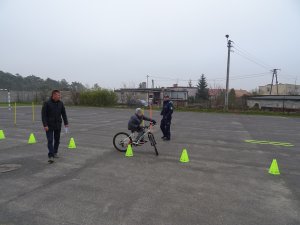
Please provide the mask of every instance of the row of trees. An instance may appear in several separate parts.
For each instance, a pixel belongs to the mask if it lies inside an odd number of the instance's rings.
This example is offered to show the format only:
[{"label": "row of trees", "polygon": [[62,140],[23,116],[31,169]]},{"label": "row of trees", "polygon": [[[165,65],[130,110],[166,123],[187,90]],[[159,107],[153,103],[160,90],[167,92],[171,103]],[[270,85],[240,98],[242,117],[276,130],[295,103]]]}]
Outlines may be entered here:
[{"label": "row of trees", "polygon": [[69,83],[64,79],[57,81],[49,78],[45,79],[32,75],[31,76],[23,77],[18,74],[15,75],[1,71],[0,72],[0,88],[7,89],[20,92],[25,91],[31,91],[36,93],[35,101],[42,101],[46,100],[49,96],[49,91],[56,89],[63,91],[69,91],[71,94],[71,102],[76,105],[97,106],[111,106],[117,104],[117,95],[113,91],[105,89],[100,88],[98,84],[93,85],[93,87],[84,86],[81,82],[75,82]]},{"label": "row of trees", "polygon": [[45,79],[43,79],[37,76],[32,75],[25,77],[22,76],[18,74],[14,75],[10,73],[6,73],[2,71],[0,71],[0,83],[1,87],[0,88],[3,88],[18,91],[47,91],[55,89],[57,89],[65,91],[74,90],[81,91],[86,90],[86,88],[83,84],[79,82],[75,82],[69,83],[64,79],[60,80],[62,81],[57,81],[49,78]]}]

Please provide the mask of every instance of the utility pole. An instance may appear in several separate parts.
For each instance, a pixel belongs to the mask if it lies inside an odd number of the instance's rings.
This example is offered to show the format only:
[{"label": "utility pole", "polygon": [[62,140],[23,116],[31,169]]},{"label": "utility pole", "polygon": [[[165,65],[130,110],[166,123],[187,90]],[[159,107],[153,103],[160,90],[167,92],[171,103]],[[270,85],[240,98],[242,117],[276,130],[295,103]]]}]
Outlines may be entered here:
[{"label": "utility pole", "polygon": [[276,80],[277,92],[277,96],[278,94],[278,80],[277,71],[281,69],[273,69],[272,71],[271,69],[272,75],[272,79],[270,91],[269,95],[272,95],[272,91],[274,78],[274,76]]},{"label": "utility pole", "polygon": [[227,38],[228,55],[227,60],[227,67],[226,84],[225,101],[224,110],[227,111],[228,109],[228,102],[229,86],[229,79],[230,63],[230,54],[233,41],[229,40],[229,36],[228,34],[224,36]]},{"label": "utility pole", "polygon": [[146,86],[147,90],[147,102],[149,105],[149,92],[148,85],[149,79],[149,75],[145,76],[147,77],[147,82]]},{"label": "utility pole", "polygon": [[145,76],[147,77],[147,81],[146,88],[148,88],[148,85],[149,75]]},{"label": "utility pole", "polygon": [[294,95],[297,95],[297,77],[295,77],[295,84],[294,91]]}]

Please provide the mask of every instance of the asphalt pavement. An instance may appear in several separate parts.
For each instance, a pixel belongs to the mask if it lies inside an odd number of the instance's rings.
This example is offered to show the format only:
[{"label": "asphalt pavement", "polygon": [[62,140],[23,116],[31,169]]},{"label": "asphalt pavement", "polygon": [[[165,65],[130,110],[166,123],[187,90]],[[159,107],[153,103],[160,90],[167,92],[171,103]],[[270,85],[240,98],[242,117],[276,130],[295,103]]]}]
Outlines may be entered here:
[{"label": "asphalt pavement", "polygon": [[[120,131],[127,131],[127,122],[134,110],[130,109],[122,109],[75,107],[66,107],[70,125],[70,133],[66,134],[62,131],[61,143],[59,151],[60,157],[54,164],[47,164],[46,138],[40,119],[40,108],[36,107],[36,119],[32,122],[32,109],[28,107],[17,108],[17,124],[14,125],[14,113],[6,108],[0,108],[0,129],[5,131],[6,139],[0,141],[0,225],[158,225],[300,225],[300,118],[211,113],[175,112],[172,123],[172,139],[169,143],[162,141],[159,126],[155,128],[154,134],[157,140],[160,155],[156,156],[150,144],[133,148],[133,157],[127,157],[113,148],[112,141],[114,134]],[[281,175],[271,175],[267,171],[273,159],[277,159]],[[248,143],[244,140],[251,140],[292,143],[290,147],[268,144]],[[190,159],[189,163],[178,162],[183,148],[186,148]],[[68,142],[72,136],[78,148],[68,150]],[[30,133],[34,133],[37,143],[32,145],[27,143]],[[159,112],[155,111],[152,116],[160,122]]]}]

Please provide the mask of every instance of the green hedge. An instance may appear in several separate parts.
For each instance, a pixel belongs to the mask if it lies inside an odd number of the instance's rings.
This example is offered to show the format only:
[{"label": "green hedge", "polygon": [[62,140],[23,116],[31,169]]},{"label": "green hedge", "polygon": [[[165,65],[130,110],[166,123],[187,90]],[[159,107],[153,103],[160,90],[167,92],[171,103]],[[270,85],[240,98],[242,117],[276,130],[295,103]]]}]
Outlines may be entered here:
[{"label": "green hedge", "polygon": [[116,93],[110,90],[104,89],[99,89],[97,90],[91,90],[85,91],[80,93],[79,99],[80,105],[93,106],[112,106],[117,104],[117,97]]}]

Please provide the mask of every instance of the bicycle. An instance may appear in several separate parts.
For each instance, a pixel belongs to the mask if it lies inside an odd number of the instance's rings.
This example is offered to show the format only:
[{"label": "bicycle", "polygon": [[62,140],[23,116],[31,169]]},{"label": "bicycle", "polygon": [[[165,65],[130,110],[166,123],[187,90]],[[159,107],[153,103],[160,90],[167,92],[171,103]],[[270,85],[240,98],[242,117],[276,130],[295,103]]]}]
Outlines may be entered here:
[{"label": "bicycle", "polygon": [[139,146],[143,145],[139,143],[143,140],[147,137],[151,145],[154,149],[157,156],[159,155],[156,145],[157,145],[155,138],[152,132],[152,128],[156,125],[152,123],[150,123],[150,125],[144,127],[144,134],[136,141],[132,141],[136,139],[135,138],[136,132],[132,132],[129,136],[129,134],[125,132],[120,132],[116,134],[113,138],[113,144],[116,149],[117,150],[121,152],[126,152],[127,148],[127,147],[130,143],[132,146]]}]

